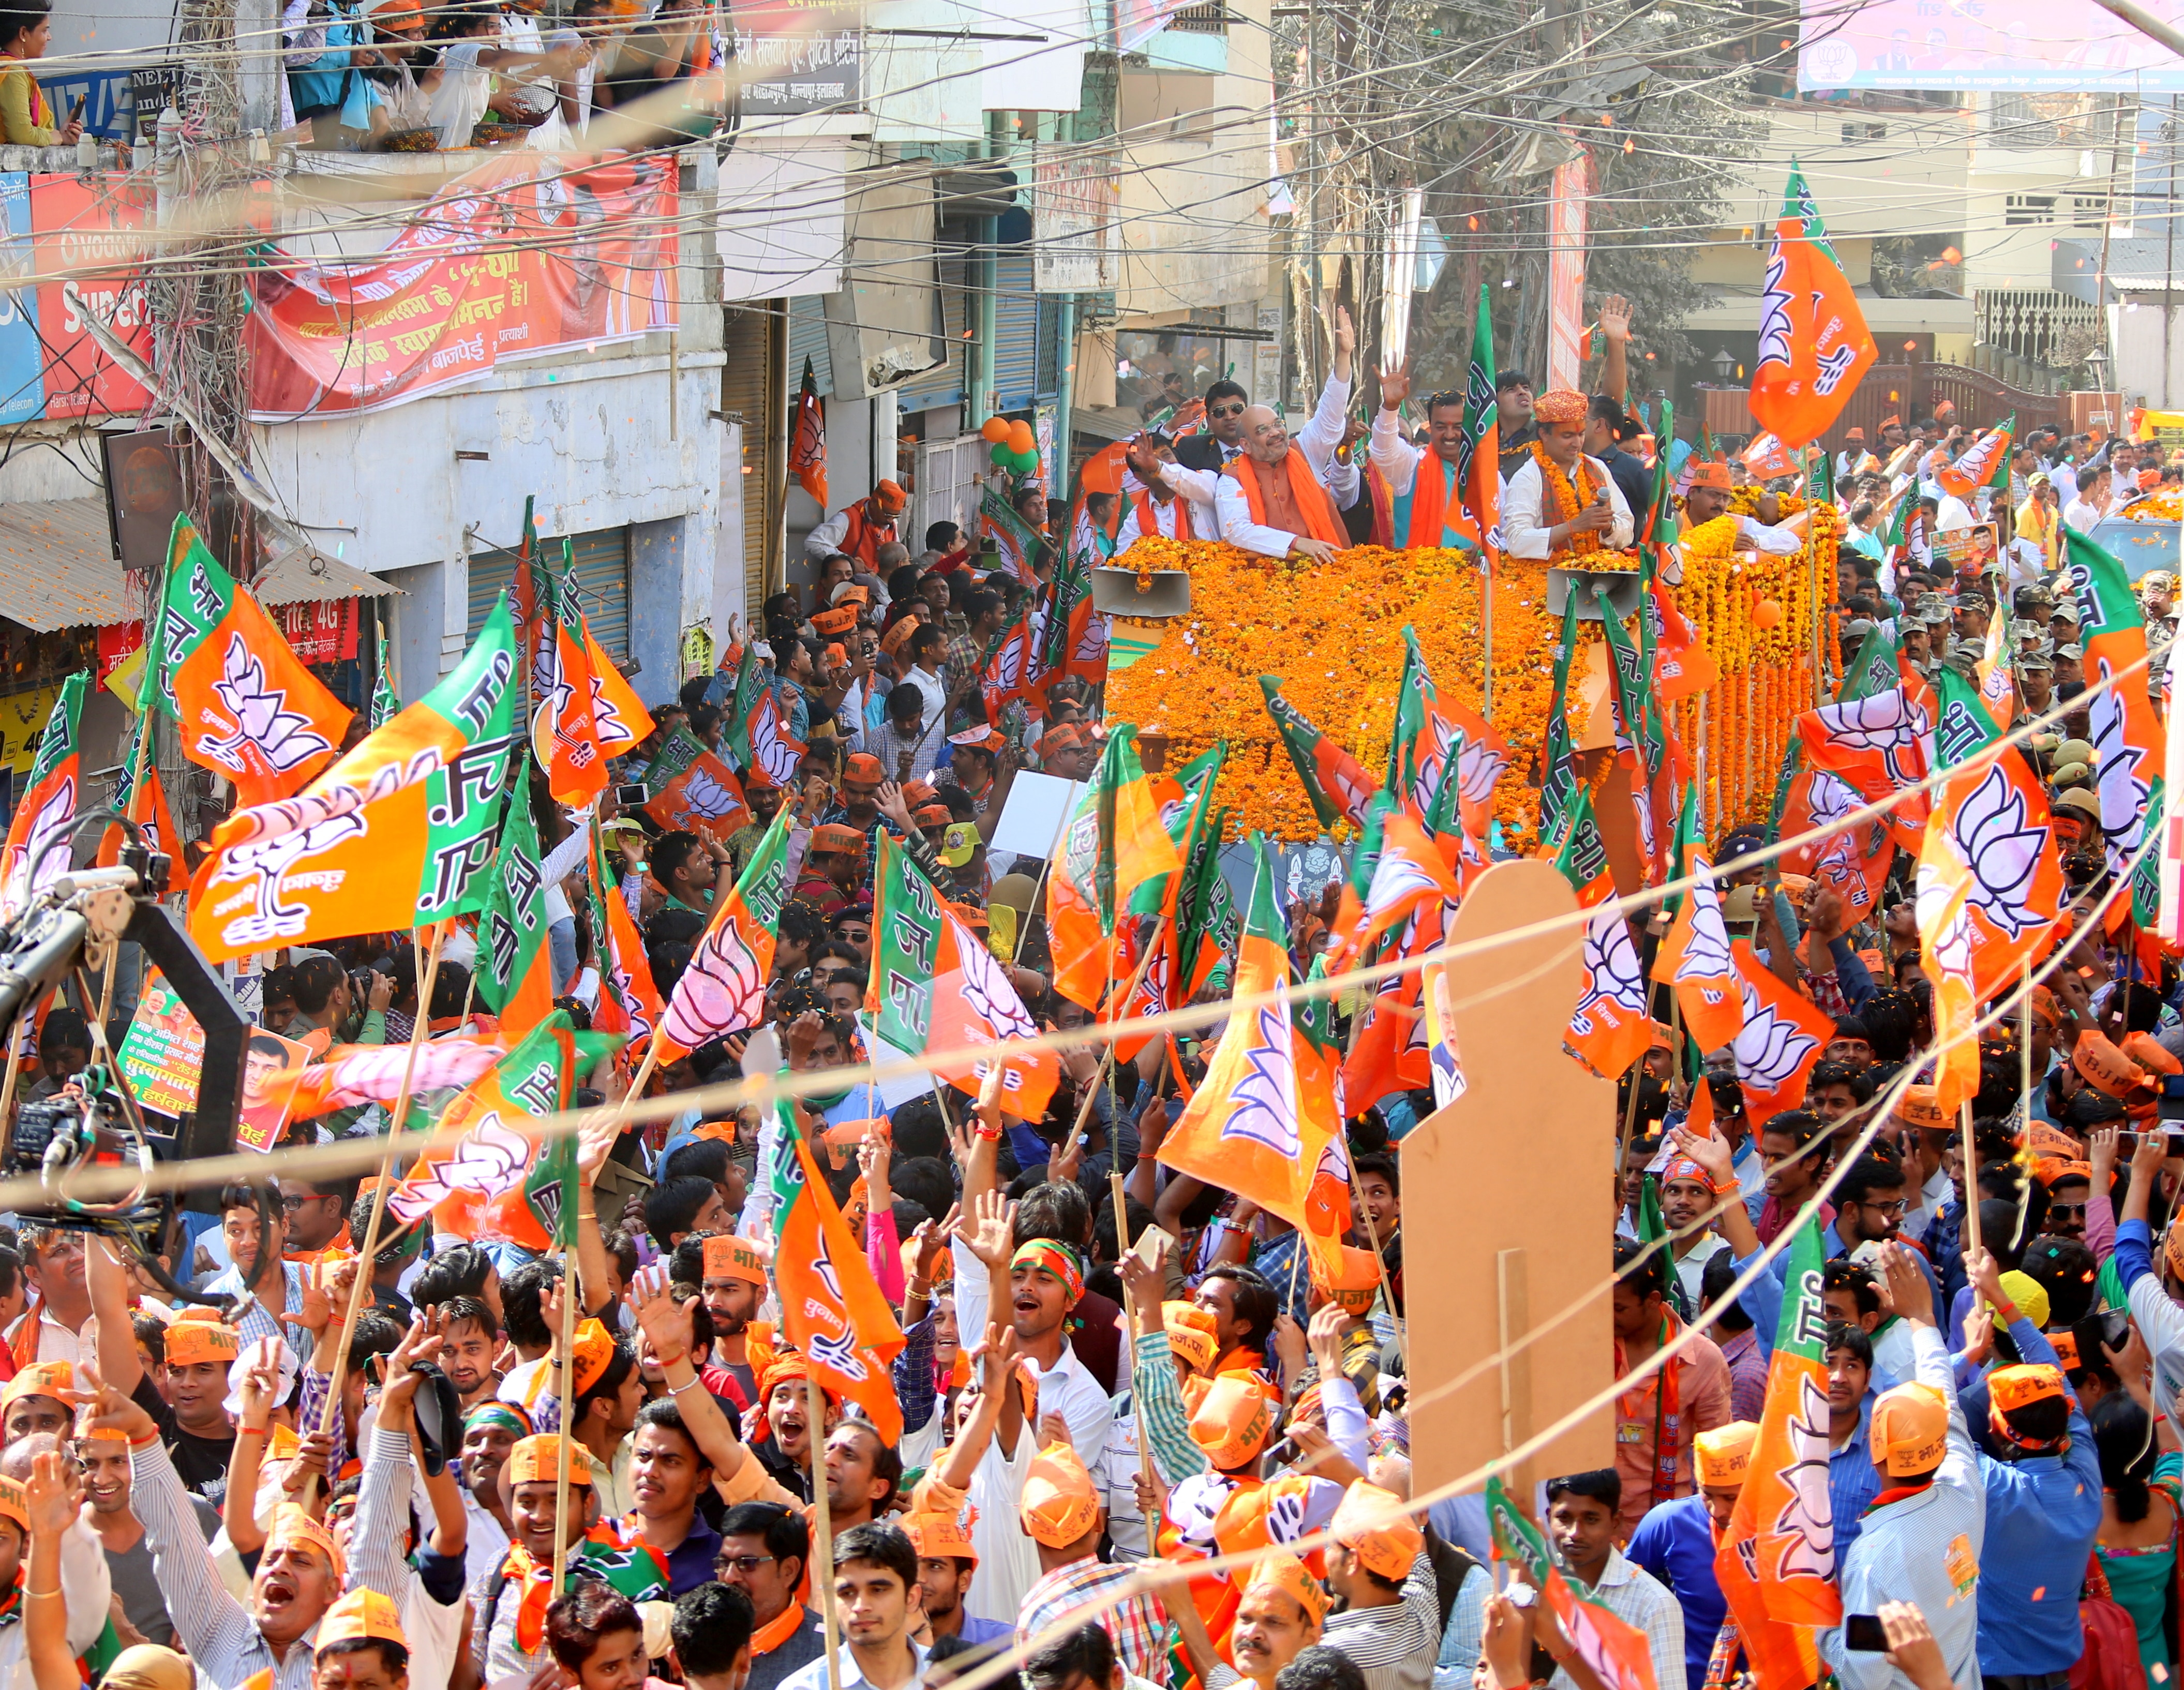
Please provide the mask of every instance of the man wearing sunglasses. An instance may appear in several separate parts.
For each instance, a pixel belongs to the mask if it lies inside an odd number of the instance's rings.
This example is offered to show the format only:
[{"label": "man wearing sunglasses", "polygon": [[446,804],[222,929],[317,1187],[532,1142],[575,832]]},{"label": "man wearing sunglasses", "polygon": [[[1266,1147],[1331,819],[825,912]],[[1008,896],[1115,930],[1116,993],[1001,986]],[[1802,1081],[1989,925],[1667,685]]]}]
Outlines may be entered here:
[{"label": "man wearing sunglasses", "polygon": [[1206,427],[1202,432],[1184,436],[1174,443],[1177,460],[1184,467],[1216,475],[1244,449],[1243,416],[1250,403],[1247,392],[1239,382],[1226,379],[1212,383],[1206,394]]}]

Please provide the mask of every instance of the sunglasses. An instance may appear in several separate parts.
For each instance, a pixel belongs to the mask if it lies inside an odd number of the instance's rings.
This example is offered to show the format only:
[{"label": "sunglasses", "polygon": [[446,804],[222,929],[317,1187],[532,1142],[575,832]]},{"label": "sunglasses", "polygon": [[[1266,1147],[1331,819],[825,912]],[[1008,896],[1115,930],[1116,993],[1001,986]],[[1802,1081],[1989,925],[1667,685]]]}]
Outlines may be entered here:
[{"label": "sunglasses", "polygon": [[1229,405],[1217,405],[1208,407],[1208,416],[1218,418],[1240,416],[1246,408],[1245,404],[1240,403]]}]

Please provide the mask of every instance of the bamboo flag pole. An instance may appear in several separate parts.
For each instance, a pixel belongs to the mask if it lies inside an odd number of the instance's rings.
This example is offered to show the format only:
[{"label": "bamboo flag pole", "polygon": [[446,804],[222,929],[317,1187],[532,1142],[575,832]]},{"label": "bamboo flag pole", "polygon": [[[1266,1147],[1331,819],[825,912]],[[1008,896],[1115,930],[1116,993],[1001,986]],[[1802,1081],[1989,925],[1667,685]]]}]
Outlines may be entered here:
[{"label": "bamboo flag pole", "polygon": [[[1132,1247],[1128,1233],[1124,1178],[1119,1168],[1111,1165],[1109,1174],[1118,1259]],[[1136,1438],[1140,1473],[1150,1489],[1155,1487],[1149,1442],[1141,1428]],[[1136,1330],[1136,1304],[1127,1278],[1123,1280],[1126,1320],[1134,1336]]]},{"label": "bamboo flag pole", "polygon": [[579,1297],[577,1266],[571,1249],[563,1247],[559,1395],[560,1424],[562,1443],[558,1453],[555,1510],[555,1535],[551,1588],[557,1597],[564,1591],[566,1566],[570,1470],[583,1447],[575,1438],[572,1424],[575,1364],[573,1348],[577,1306]]},{"label": "bamboo flag pole", "polygon": [[825,1429],[823,1392],[816,1375],[807,1372],[808,1454],[811,1470],[816,1567],[809,1581],[821,1613],[829,1690],[842,1690],[838,1618],[833,1598],[833,1535],[825,1475]]},{"label": "bamboo flag pole", "polygon": [[1970,1099],[1966,1099],[1960,1107],[1960,1124],[1964,1191],[1964,1241],[1967,1250],[1975,1252],[1981,1247],[1979,1213],[1978,1168]]},{"label": "bamboo flag pole", "polygon": [[[329,1431],[340,1408],[349,1348],[364,1302],[368,1297],[398,1147],[410,1097],[417,1057],[427,1030],[427,1010],[437,976],[446,923],[436,929],[420,984],[418,1012],[414,1018],[407,1057],[380,1166],[370,1218],[359,1253],[359,1265],[344,1314],[339,1344],[334,1356],[330,1386],[317,1431]],[[301,1499],[307,1508],[313,1496],[316,1475],[307,1475]]]}]

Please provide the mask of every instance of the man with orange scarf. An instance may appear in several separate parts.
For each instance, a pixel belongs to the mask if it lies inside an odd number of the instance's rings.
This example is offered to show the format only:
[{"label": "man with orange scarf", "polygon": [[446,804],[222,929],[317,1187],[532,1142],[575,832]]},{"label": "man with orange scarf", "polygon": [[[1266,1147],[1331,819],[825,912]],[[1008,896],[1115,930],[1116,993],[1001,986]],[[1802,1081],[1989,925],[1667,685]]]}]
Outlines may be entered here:
[{"label": "man with orange scarf", "polygon": [[1504,493],[1502,516],[1506,556],[1561,563],[1573,553],[1630,546],[1635,528],[1632,511],[1604,465],[1581,451],[1588,403],[1584,394],[1557,389],[1540,397],[1533,411],[1540,437],[1529,446],[1529,456],[1508,478]]},{"label": "man with orange scarf", "polygon": [[1323,561],[1351,543],[1334,494],[1290,436],[1280,416],[1269,406],[1253,405],[1244,415],[1245,451],[1224,469],[1215,490],[1214,503],[1223,538],[1244,549],[1275,557],[1295,555]]},{"label": "man with orange scarf", "polygon": [[[1733,1419],[1729,1369],[1719,1348],[1708,1339],[1696,1336],[1674,1362],[1621,1392],[1617,1398],[1615,1467],[1623,1482],[1618,1522],[1618,1537],[1625,1542],[1647,1511],[1658,1503],[1694,1493],[1692,1450],[1698,1435],[1730,1424]],[[1668,1266],[1662,1252],[1626,1240],[1617,1243],[1613,1307],[1616,1378],[1623,1379],[1678,1337],[1685,1325],[1666,1305]]]}]

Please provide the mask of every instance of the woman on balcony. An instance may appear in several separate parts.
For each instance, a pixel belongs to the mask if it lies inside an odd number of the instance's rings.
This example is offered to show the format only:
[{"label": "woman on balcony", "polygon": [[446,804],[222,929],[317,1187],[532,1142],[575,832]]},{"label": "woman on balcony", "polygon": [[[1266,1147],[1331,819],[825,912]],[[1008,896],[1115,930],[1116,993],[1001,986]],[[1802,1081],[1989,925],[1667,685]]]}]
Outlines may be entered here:
[{"label": "woman on balcony", "polygon": [[50,0],[18,0],[18,3],[0,9],[0,140],[10,144],[41,146],[72,145],[82,131],[80,118],[72,114],[65,123],[56,125],[54,111],[25,64],[45,55],[51,35]]}]

